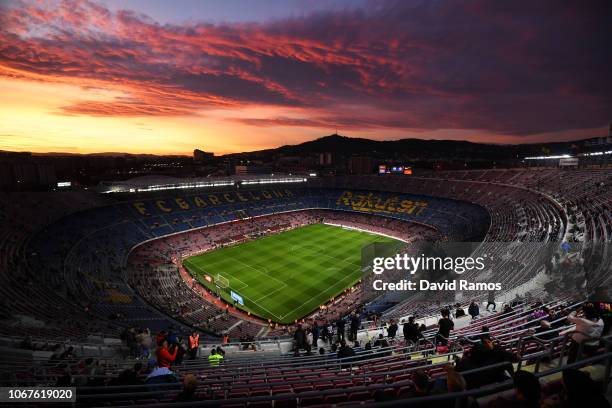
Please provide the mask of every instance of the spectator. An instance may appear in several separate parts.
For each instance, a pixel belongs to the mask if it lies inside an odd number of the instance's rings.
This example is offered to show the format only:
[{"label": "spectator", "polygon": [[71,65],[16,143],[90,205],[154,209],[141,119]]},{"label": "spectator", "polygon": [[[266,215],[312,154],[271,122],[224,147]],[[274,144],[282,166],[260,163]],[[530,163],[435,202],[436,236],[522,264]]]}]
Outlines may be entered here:
[{"label": "spectator", "polygon": [[171,345],[174,344],[178,344],[179,340],[178,335],[171,330],[170,330],[167,335],[167,339],[169,344]]},{"label": "spectator", "polygon": [[176,355],[175,364],[179,365],[182,364],[185,353],[186,355],[187,349],[184,343],[182,336],[177,336],[177,343],[173,345],[173,349],[175,349],[177,353]]},{"label": "spectator", "polygon": [[519,370],[514,375],[513,380],[515,393],[515,397],[517,402],[516,406],[527,408],[537,408],[540,406],[541,390],[541,386],[537,377],[530,372]]},{"label": "spectator", "polygon": [[511,305],[513,308],[522,304],[522,300],[519,294],[517,293],[515,296],[515,297],[511,303]]},{"label": "spectator", "polygon": [[418,369],[414,374],[412,380],[414,384],[414,389],[410,396],[413,397],[421,397],[429,395],[431,390],[429,377],[424,370]]},{"label": "spectator", "polygon": [[398,330],[398,326],[394,319],[391,319],[389,327],[387,329],[388,337],[392,339],[394,339],[396,335]]},{"label": "spectator", "polygon": [[340,341],[344,340],[345,334],[345,321],[342,319],[338,319],[336,323],[337,335],[338,341]]},{"label": "spectator", "polygon": [[346,369],[350,367],[350,366],[349,362],[353,360],[350,358],[355,356],[355,351],[351,347],[346,344],[345,340],[341,340],[340,346],[337,353],[337,358],[339,359],[343,359],[343,364],[341,364],[341,369]]},{"label": "spectator", "polygon": [[438,331],[436,335],[436,340],[437,344],[445,346],[448,344],[448,338],[450,337],[450,333],[454,328],[454,324],[450,317],[450,313],[448,309],[442,309],[441,312],[442,317],[438,323]]},{"label": "spectator", "polygon": [[324,342],[329,343],[327,342],[331,341],[331,337],[329,328],[327,324],[324,324],[321,330],[321,338]]},{"label": "spectator", "polygon": [[347,344],[345,340],[340,341],[340,346],[337,354],[338,358],[342,358],[351,357],[355,355],[354,349],[347,345]]},{"label": "spectator", "polygon": [[489,306],[493,305],[493,309],[494,313],[496,310],[495,295],[495,291],[489,291],[488,295],[488,299],[486,307],[486,310],[489,311]]},{"label": "spectator", "polygon": [[539,325],[540,326],[536,329],[534,334],[536,334],[539,339],[545,340],[549,340],[553,338],[557,337],[557,333],[553,332],[550,332],[552,328],[550,322],[546,320],[540,320]]},{"label": "spectator", "polygon": [[111,381],[110,385],[140,385],[144,383],[140,377],[143,367],[142,363],[139,362],[133,365],[135,366],[131,369],[127,369],[123,371],[119,374],[117,378]]},{"label": "spectator", "polygon": [[582,315],[575,312],[570,313],[567,318],[568,322],[575,324],[575,329],[564,330],[561,335],[574,332],[571,337],[567,363],[572,363],[576,361],[581,344],[584,352],[589,352],[595,350],[599,343],[599,338],[602,334],[604,325],[603,320],[600,318],[596,308],[592,305],[588,305],[583,308]]},{"label": "spectator", "polygon": [[403,333],[405,341],[407,346],[411,344],[417,345],[419,338],[423,337],[421,332],[417,323],[414,322],[414,316],[409,316],[408,322],[404,323],[403,328]]},{"label": "spectator", "polygon": [[485,334],[481,338],[481,342],[472,348],[467,356],[465,356],[458,362],[457,367],[458,371],[465,371],[503,363],[508,363],[501,366],[479,371],[465,376],[470,389],[489,384],[493,382],[502,381],[508,379],[506,372],[512,375],[514,371],[512,363],[518,361],[516,355],[507,351],[500,347],[495,345],[489,336]]},{"label": "spectator", "polygon": [[303,325],[297,325],[297,328],[294,334],[295,352],[299,354],[299,350],[304,349],[306,349],[307,342],[306,333],[302,326]]},{"label": "spectator", "polygon": [[[453,365],[449,365],[445,368],[447,373],[446,382],[447,392],[452,393],[466,391],[466,380],[459,372],[458,373]],[[456,401],[457,398],[444,401],[445,402],[440,405],[445,408],[478,408],[478,405],[476,401],[473,397],[464,397]]]},{"label": "spectator", "polygon": [[318,346],[318,341],[320,334],[320,329],[316,321],[314,321],[312,329],[312,347],[314,347],[316,349]]},{"label": "spectator", "polygon": [[477,303],[473,300],[472,300],[468,308],[468,312],[472,318],[472,320],[476,319],[479,314],[479,307]]},{"label": "spectator", "polygon": [[147,329],[140,329],[138,334],[136,336],[136,341],[139,351],[139,357],[146,359],[149,357],[152,345],[152,341],[150,331],[147,327]]},{"label": "spectator", "polygon": [[196,392],[198,384],[198,381],[195,375],[191,374],[186,374],[183,379],[183,388],[181,392],[175,397],[174,402],[192,402],[198,399],[196,397]]},{"label": "spectator", "polygon": [[354,341],[358,340],[357,339],[357,333],[359,328],[361,324],[361,322],[358,314],[356,312],[351,315],[350,322],[350,339],[348,340]]},{"label": "spectator", "polygon": [[165,383],[173,383],[178,382],[178,379],[174,373],[167,367],[161,367],[157,366],[146,378],[145,384],[149,385]]},{"label": "spectator", "polygon": [[447,379],[446,383],[448,392],[460,392],[466,390],[466,381],[464,377],[460,373],[456,371],[455,366],[449,365],[445,367],[447,375]]},{"label": "spectator", "polygon": [[158,367],[163,368],[170,368],[170,366],[174,361],[176,357],[177,351],[176,346],[171,353],[168,349],[168,341],[164,339],[161,343],[161,345],[157,348],[156,353]]},{"label": "spectator", "polygon": [[389,344],[387,340],[385,339],[383,334],[381,333],[380,333],[378,338],[374,343],[374,347],[388,348],[389,346]]},{"label": "spectator", "polygon": [[458,302],[455,306],[456,310],[455,311],[455,318],[460,318],[465,316],[465,312],[464,310]]},{"label": "spectator", "polygon": [[167,335],[166,331],[163,331],[163,330],[159,332],[156,337],[156,345],[159,346],[162,342],[162,341],[166,339]]},{"label": "spectator", "polygon": [[576,369],[564,369],[562,375],[562,381],[565,392],[565,399],[562,405],[568,408],[580,408],[584,407],[593,408],[609,408],[610,404],[602,393],[600,388],[596,382],[592,380],[589,374]]}]

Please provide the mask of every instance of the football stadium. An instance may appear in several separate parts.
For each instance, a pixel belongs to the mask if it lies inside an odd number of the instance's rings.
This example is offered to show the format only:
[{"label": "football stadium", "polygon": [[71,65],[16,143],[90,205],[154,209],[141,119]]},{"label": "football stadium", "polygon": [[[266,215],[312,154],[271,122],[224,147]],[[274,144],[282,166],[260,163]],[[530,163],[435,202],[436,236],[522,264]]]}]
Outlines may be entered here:
[{"label": "football stadium", "polygon": [[[608,302],[610,214],[612,172],[607,169],[519,169],[422,172],[411,175],[376,175],[315,177],[233,176],[215,181],[224,185],[183,189],[179,178],[165,190],[153,190],[168,178],[146,178],[102,186],[100,191],[8,192],[2,198],[3,224],[3,266],[16,272],[3,274],[3,348],[11,351],[1,370],[4,385],[74,387],[77,406],[170,406],[181,393],[185,377],[198,379],[193,402],[207,406],[301,406],[366,405],[455,400],[454,394],[415,394],[421,377],[433,384],[460,373],[467,385],[461,396],[488,403],[512,393],[511,373],[527,371],[536,375],[548,395],[556,395],[569,368],[588,374],[597,385],[609,379],[611,355],[606,335],[612,303]],[[447,242],[470,242],[470,255],[484,254],[497,260],[485,281],[501,282],[503,290],[497,291],[368,291],[367,248],[391,245],[392,253],[422,246],[423,241],[439,249]],[[573,340],[582,319],[593,312],[603,328],[578,344]],[[161,356],[168,338],[183,352],[182,358]],[[490,360],[479,361],[483,339],[491,344]],[[164,357],[172,359],[163,375],[152,376]],[[131,192],[145,182],[154,192]],[[460,276],[471,282],[480,279],[469,271]],[[574,281],[587,268],[583,284]],[[444,320],[452,321],[451,329],[444,332]],[[221,353],[222,362],[210,358]]]},{"label": "football stadium", "polygon": [[612,140],[609,39],[610,5],[603,2],[451,2],[330,0],[319,2],[248,0],[159,2],[87,0],[0,0],[0,407],[267,408],[415,407],[460,408],[608,408],[612,398]]}]

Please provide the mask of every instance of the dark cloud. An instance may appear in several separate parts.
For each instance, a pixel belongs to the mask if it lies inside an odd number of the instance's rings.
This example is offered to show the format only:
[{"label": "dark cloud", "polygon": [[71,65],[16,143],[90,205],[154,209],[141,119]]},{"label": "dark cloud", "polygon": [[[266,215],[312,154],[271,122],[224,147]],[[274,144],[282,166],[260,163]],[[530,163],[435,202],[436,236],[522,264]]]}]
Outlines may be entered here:
[{"label": "dark cloud", "polygon": [[474,1],[416,1],[374,2],[367,10],[330,12],[260,24],[222,24],[194,23],[187,25],[160,24],[134,11],[111,12],[99,3],[87,1],[65,1],[52,5],[24,3],[4,8],[0,21],[0,74],[118,90],[130,96],[106,102],[82,101],[63,108],[63,114],[116,116],[189,115],[208,108],[251,106],[297,107],[310,114],[308,119],[281,116],[262,119],[246,118],[239,121],[256,126],[276,125],[317,127],[340,125],[353,128],[476,129],[519,135],[603,126],[611,119],[612,83],[610,78],[612,2],[595,0],[586,2],[548,1],[524,1],[502,2],[478,0]]}]

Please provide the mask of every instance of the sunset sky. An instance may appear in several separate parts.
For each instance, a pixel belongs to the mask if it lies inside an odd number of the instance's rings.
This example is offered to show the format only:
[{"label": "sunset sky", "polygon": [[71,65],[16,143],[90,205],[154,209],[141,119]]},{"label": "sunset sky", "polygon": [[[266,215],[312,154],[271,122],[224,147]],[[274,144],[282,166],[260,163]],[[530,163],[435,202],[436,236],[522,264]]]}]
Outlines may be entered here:
[{"label": "sunset sky", "polygon": [[609,0],[569,1],[435,1],[359,1],[222,0],[40,1],[0,0],[0,150],[74,153],[109,152],[189,154],[195,147],[221,154],[297,143],[333,133],[384,140],[410,137],[467,140],[498,143],[523,143],[605,136],[612,117],[611,38],[612,4]]}]

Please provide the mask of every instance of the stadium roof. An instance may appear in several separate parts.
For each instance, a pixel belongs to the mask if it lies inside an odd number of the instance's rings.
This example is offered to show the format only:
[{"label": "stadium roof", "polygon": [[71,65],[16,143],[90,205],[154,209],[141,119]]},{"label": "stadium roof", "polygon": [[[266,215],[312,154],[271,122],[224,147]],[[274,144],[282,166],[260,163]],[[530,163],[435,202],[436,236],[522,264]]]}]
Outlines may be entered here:
[{"label": "stadium roof", "polygon": [[112,193],[141,192],[165,190],[229,186],[240,184],[250,185],[255,184],[264,184],[304,182],[308,179],[304,176],[300,176],[280,174],[273,174],[269,175],[241,175],[218,177],[208,177],[178,178],[169,176],[157,175],[151,175],[133,178],[122,181],[101,182],[97,190],[102,193]]}]

